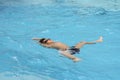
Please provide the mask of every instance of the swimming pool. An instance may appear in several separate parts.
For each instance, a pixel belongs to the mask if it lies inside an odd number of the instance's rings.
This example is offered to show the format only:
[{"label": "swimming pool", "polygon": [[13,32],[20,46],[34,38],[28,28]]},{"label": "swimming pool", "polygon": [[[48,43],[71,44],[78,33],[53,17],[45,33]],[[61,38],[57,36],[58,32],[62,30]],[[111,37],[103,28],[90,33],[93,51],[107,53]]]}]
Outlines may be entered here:
[{"label": "swimming pool", "polygon": [[[120,36],[119,38],[120,31],[120,4],[119,6],[120,1],[116,0],[109,0],[111,1],[103,0],[98,0],[98,3],[94,0],[80,1],[82,0],[43,0],[45,1],[39,0],[31,0],[28,2],[25,0],[17,1],[11,1],[7,2],[4,0],[0,2],[1,6],[0,7],[0,64],[0,79],[3,80],[119,80],[120,78],[119,73],[120,75],[120,56],[119,52],[120,46]],[[60,57],[60,54],[55,50],[44,48],[35,43],[31,38],[36,37],[45,37],[50,38],[56,41],[60,41],[67,44],[71,46],[77,43],[77,42],[85,40],[88,41],[96,40],[101,34],[104,38],[104,42],[100,44],[92,45],[87,45],[81,49],[81,53],[75,56],[82,58],[82,62],[74,63],[70,60],[66,58]]]}]

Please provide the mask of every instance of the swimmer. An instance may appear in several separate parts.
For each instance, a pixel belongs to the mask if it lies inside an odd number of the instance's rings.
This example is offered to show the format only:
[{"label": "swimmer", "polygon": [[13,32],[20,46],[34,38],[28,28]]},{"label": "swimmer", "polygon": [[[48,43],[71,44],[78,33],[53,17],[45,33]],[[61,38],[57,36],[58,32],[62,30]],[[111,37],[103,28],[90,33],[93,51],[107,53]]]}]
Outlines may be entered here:
[{"label": "swimmer", "polygon": [[69,46],[65,44],[60,42],[56,42],[48,38],[33,38],[31,39],[37,41],[40,45],[44,47],[51,48],[59,50],[60,53],[66,57],[74,61],[75,62],[81,61],[80,60],[80,58],[78,58],[75,56],[73,55],[80,52],[80,47],[81,49],[84,45],[89,44],[94,44],[103,42],[103,38],[101,35],[98,40],[92,41],[90,42],[82,41],[71,47],[69,47]]}]

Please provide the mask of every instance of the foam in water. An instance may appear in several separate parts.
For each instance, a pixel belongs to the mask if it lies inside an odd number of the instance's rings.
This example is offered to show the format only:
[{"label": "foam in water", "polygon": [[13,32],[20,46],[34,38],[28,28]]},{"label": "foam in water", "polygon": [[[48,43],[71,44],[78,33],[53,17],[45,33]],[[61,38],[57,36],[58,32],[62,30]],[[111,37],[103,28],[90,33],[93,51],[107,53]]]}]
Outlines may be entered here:
[{"label": "foam in water", "polygon": [[14,75],[14,73],[8,72],[3,72],[5,73],[0,73],[0,76],[1,80],[56,80],[47,76],[40,75],[39,77],[32,74],[30,75],[24,75],[20,74]]},{"label": "foam in water", "polygon": [[10,1],[6,0],[2,0],[1,2],[0,0],[0,4],[3,5],[13,5],[11,6],[15,5],[19,6],[17,5],[38,5],[38,4],[42,6],[46,6],[61,5],[73,6],[82,7],[95,7],[104,8],[105,10],[116,11],[120,10],[120,6],[119,3],[120,5],[120,0],[8,0]]}]

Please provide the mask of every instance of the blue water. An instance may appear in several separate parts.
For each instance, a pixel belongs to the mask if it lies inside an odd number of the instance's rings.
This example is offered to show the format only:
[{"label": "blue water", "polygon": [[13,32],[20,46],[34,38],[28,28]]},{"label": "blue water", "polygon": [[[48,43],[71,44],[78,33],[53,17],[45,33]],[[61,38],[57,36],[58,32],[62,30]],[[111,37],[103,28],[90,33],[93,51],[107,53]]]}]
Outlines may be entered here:
[{"label": "blue water", "polygon": [[[25,2],[25,0],[17,1],[17,0],[13,2],[12,0],[7,2],[4,0],[0,2],[0,46],[0,80],[120,80],[120,55],[119,51],[120,47],[120,36],[119,38],[120,30],[120,4],[119,6],[120,1],[116,0],[111,0],[111,2],[106,0],[98,0],[98,3],[93,0],[82,1],[74,0],[67,1],[63,0],[54,0],[57,2],[52,2],[52,0],[36,1],[34,2],[31,0],[29,2]],[[74,64],[71,60],[59,56],[61,55],[56,50],[44,48],[40,46],[35,42],[31,40],[34,37],[43,37],[50,38],[56,41],[59,41],[65,43],[70,46],[72,46],[80,41],[91,41],[95,40],[99,38],[99,36],[104,36],[104,42],[99,44],[91,45],[87,45],[82,48],[80,54],[75,55],[83,60],[82,61]],[[89,3],[90,5],[84,6]],[[82,6],[77,6],[80,4]]]}]

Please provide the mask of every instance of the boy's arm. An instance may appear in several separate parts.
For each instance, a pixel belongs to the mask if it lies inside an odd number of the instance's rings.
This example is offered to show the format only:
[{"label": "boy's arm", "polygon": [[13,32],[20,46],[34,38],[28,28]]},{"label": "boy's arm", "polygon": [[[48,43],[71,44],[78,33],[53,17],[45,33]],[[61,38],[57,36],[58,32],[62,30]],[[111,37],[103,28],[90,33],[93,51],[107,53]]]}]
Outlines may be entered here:
[{"label": "boy's arm", "polygon": [[32,40],[34,40],[38,41],[42,38],[32,38]]}]

